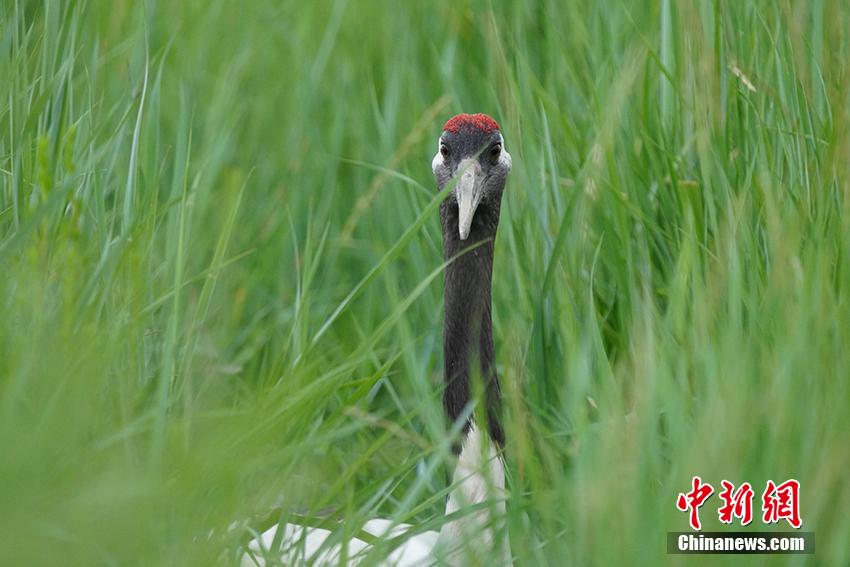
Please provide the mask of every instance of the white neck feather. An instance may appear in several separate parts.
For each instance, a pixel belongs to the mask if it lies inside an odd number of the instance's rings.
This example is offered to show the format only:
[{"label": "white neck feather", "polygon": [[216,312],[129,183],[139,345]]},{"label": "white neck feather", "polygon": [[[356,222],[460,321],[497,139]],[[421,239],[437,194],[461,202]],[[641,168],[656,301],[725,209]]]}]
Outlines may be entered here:
[{"label": "white neck feather", "polygon": [[[474,564],[496,565],[501,567],[512,564],[505,526],[505,473],[503,461],[486,432],[480,431],[473,425],[464,441],[453,478],[453,489],[447,502],[446,515],[455,513],[467,506],[488,504],[480,509],[444,524],[439,534],[432,532],[421,533],[409,539],[394,551],[383,565],[398,567],[423,567],[437,564],[458,567]],[[343,555],[343,544],[325,545],[332,534],[330,530],[293,524],[278,524],[249,543],[241,560],[242,567],[266,567],[266,555],[276,556],[282,564],[300,564],[335,565],[341,562]],[[362,529],[375,537],[396,536],[414,527],[389,520],[375,519],[366,523]],[[356,538],[351,538],[344,543],[349,560],[345,565],[356,565],[369,549],[369,544]]]},{"label": "white neck feather", "polygon": [[467,554],[474,551],[478,560],[489,557],[502,559],[500,565],[510,565],[510,551],[505,531],[505,474],[503,461],[486,432],[479,430],[473,423],[462,446],[452,481],[454,487],[447,502],[446,516],[468,506],[485,503],[489,505],[443,525],[439,535],[437,550],[450,565],[468,565]]}]

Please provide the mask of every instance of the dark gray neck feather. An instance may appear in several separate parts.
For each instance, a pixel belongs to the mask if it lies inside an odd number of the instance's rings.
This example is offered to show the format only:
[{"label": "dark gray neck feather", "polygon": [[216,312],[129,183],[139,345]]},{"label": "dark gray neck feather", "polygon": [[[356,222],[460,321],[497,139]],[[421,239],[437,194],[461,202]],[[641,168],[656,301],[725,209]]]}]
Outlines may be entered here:
[{"label": "dark gray neck feather", "polygon": [[[445,313],[443,338],[445,369],[444,407],[449,419],[454,422],[462,415],[476,389],[471,386],[471,380],[480,379],[485,395],[486,407],[483,413],[479,407],[474,414],[480,419],[486,414],[490,438],[501,448],[504,444],[504,433],[501,423],[501,398],[499,380],[496,376],[491,311],[491,290],[494,244],[499,219],[500,195],[495,199],[482,202],[475,214],[469,237],[460,241],[458,230],[458,206],[451,198],[441,204],[441,219],[443,231],[444,256],[446,260],[455,259],[446,267],[444,298]],[[463,429],[464,435],[468,432],[470,425],[468,420]]]}]

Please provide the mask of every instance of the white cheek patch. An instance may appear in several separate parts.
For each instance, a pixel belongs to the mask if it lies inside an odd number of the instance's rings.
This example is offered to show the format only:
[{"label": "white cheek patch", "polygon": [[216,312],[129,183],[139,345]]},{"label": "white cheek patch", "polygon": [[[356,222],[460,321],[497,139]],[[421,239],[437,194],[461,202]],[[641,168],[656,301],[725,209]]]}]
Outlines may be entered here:
[{"label": "white cheek patch", "polygon": [[432,171],[436,176],[437,169],[443,165],[444,161],[442,154],[438,151],[434,157],[432,161]]},{"label": "white cheek patch", "polygon": [[432,161],[432,171],[435,176],[439,167],[443,166],[444,162],[444,159],[440,150],[441,146],[441,139],[438,139],[438,145],[437,152]]},{"label": "white cheek patch", "polygon": [[500,132],[499,134],[501,150],[499,160],[499,164],[508,171],[510,171],[512,164],[512,160],[511,156],[504,148],[504,141]]},{"label": "white cheek patch", "polygon": [[503,149],[500,156],[499,161],[500,165],[502,165],[505,169],[509,171],[512,166],[512,159],[510,155],[507,151]]}]

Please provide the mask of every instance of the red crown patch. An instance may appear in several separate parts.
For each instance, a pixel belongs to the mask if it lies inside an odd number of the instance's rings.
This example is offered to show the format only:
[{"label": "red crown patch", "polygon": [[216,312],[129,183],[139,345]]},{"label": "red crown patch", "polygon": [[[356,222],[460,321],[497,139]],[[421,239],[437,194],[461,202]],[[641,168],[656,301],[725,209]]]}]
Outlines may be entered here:
[{"label": "red crown patch", "polygon": [[482,113],[472,114],[467,114],[459,114],[448,120],[445,124],[443,130],[446,131],[456,133],[463,127],[468,126],[488,133],[496,130],[500,130],[498,123],[493,119],[487,115]]}]

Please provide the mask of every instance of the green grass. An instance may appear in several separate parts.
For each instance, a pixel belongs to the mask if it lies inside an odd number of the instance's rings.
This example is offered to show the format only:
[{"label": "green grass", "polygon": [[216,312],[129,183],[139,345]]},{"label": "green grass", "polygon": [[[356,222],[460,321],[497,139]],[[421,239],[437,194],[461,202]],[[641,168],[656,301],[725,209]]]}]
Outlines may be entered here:
[{"label": "green grass", "polygon": [[[446,486],[446,441],[440,405],[441,244],[430,164],[442,122],[455,112],[487,112],[500,121],[514,164],[503,204],[494,278],[494,311],[498,364],[507,404],[511,544],[519,565],[849,564],[850,436],[850,6],[837,0],[785,1],[389,1],[4,0],[0,11],[0,565],[230,565],[247,530],[226,528],[236,521],[258,530],[271,509],[341,520],[339,538],[375,515],[439,526]],[[694,473],[713,483],[750,481],[759,496],[766,480],[800,479],[804,528],[817,534],[816,556],[680,557],[665,555],[666,531],[687,530],[687,518],[673,504]],[[715,496],[701,514],[707,528],[718,528]]]}]

